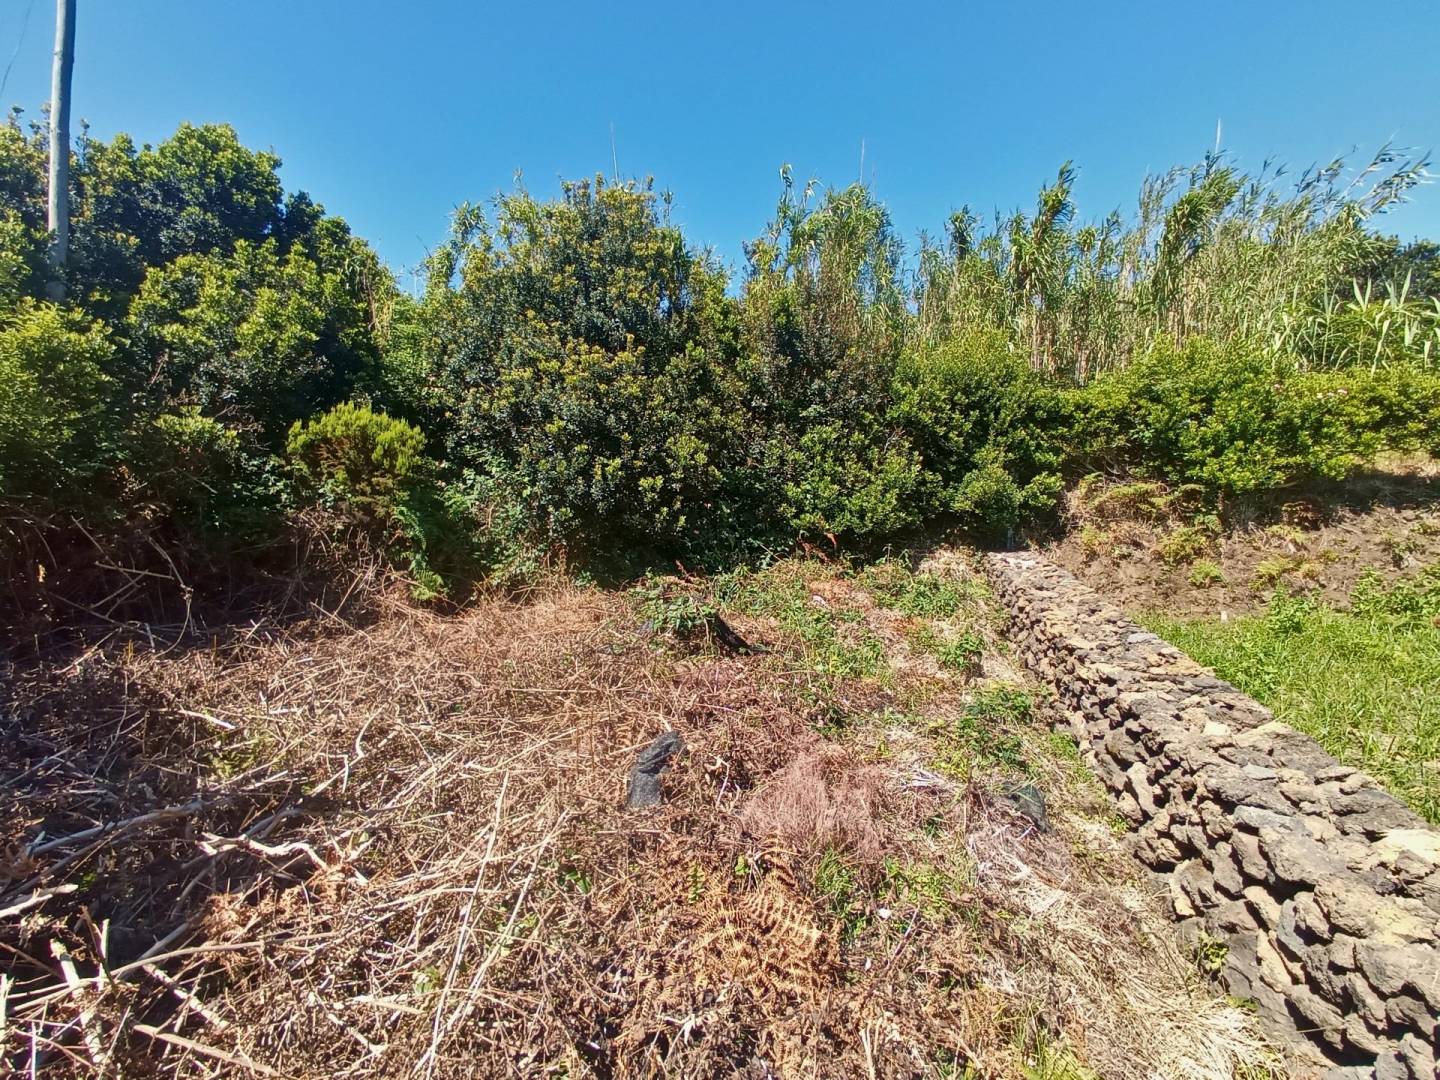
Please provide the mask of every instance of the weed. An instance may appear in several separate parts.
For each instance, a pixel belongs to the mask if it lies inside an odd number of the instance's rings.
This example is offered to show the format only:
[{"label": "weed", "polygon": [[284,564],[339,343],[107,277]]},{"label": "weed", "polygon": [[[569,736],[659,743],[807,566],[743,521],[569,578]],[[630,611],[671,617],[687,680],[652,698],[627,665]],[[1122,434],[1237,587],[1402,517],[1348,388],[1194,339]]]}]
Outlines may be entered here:
[{"label": "weed", "polygon": [[1265,531],[1267,535],[1296,549],[1303,549],[1307,543],[1307,538],[1301,529],[1296,525],[1286,522],[1282,522],[1267,527]]},{"label": "weed", "polygon": [[1017,725],[1028,723],[1032,717],[1034,702],[1030,694],[1021,687],[997,682],[978,690],[967,707],[966,714],[975,718]]},{"label": "weed", "polygon": [[584,869],[574,866],[564,866],[557,871],[562,887],[583,894],[587,894],[593,889],[593,880]]},{"label": "weed", "polygon": [[690,904],[697,904],[702,898],[705,892],[706,876],[703,867],[696,863],[692,863],[687,871],[687,899]]},{"label": "weed", "polygon": [[1028,722],[1033,708],[1032,699],[1020,688],[996,683],[980,689],[953,722],[932,724],[932,732],[937,738],[936,770],[957,779],[968,780],[976,766],[1025,773],[1030,769],[1024,755],[1022,739],[1009,729]]},{"label": "weed", "polygon": [[1212,937],[1202,931],[1198,942],[1194,947],[1193,954],[1197,966],[1208,975],[1216,976],[1223,970],[1228,956],[1228,946],[1223,940]]},{"label": "weed", "polygon": [[808,579],[819,569],[811,564],[788,562],[755,572],[741,571],[716,579],[715,593],[717,601],[749,615],[773,618],[802,644],[806,665],[821,675],[883,679],[889,675],[884,643],[864,626],[862,613],[852,609],[836,608],[811,592]]},{"label": "weed", "polygon": [[1378,545],[1389,553],[1395,566],[1399,567],[1405,565],[1408,559],[1417,553],[1422,549],[1422,543],[1416,535],[1400,535],[1387,531],[1381,533],[1377,540]]},{"label": "weed", "polygon": [[1207,552],[1213,543],[1212,537],[1202,528],[1191,525],[1178,527],[1165,535],[1156,543],[1155,551],[1167,563],[1173,565],[1194,560]]},{"label": "weed", "polygon": [[1084,553],[1092,558],[1105,554],[1112,546],[1111,534],[1093,525],[1086,524],[1079,533],[1079,542]]},{"label": "weed", "polygon": [[1252,574],[1250,585],[1256,591],[1261,592],[1271,590],[1284,578],[1298,569],[1304,561],[1291,556],[1277,555],[1268,557],[1258,564]]},{"label": "weed", "polygon": [[866,568],[859,576],[860,583],[883,605],[912,617],[932,619],[949,618],[973,603],[984,593],[972,579],[951,577],[930,573],[912,573],[906,563],[898,560],[884,560]]},{"label": "weed", "polygon": [[1096,519],[1104,521],[1125,520],[1157,520],[1164,515],[1166,508],[1166,490],[1163,484],[1145,481],[1114,485],[1103,491],[1089,503],[1089,511]]},{"label": "weed", "polygon": [[940,642],[933,651],[942,666],[948,669],[969,674],[979,673],[984,647],[983,639],[973,630],[968,630],[954,637]]},{"label": "weed", "polygon": [[1188,576],[1189,583],[1193,586],[1207,588],[1224,582],[1224,575],[1221,567],[1216,563],[1207,559],[1197,559],[1191,567]]},{"label": "weed", "polygon": [[904,862],[889,856],[883,864],[880,891],[894,904],[910,904],[927,916],[938,920],[947,918],[956,908],[958,901],[970,883],[968,872],[921,862]]},{"label": "weed", "polygon": [[1022,1074],[1026,1080],[1100,1080],[1099,1074],[1081,1062],[1070,1047],[1061,1039],[1053,1039],[1042,1032],[1036,1034],[1028,1060],[1022,1066]]},{"label": "weed", "polygon": [[850,944],[868,921],[864,913],[856,910],[856,896],[858,889],[857,874],[839,851],[832,847],[825,850],[814,872],[813,885],[830,914],[842,922],[841,941]]},{"label": "weed", "polygon": [[653,578],[634,590],[639,603],[639,610],[646,622],[657,632],[679,639],[688,639],[705,630],[717,612],[714,604],[689,592],[678,590],[672,584]]}]

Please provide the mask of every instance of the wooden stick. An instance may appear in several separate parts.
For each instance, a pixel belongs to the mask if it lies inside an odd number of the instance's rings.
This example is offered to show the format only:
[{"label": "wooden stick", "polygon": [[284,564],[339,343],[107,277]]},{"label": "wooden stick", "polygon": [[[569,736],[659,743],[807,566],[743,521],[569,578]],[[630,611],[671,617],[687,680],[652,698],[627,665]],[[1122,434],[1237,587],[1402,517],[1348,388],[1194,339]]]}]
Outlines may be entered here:
[{"label": "wooden stick", "polygon": [[254,1061],[242,1053],[230,1053],[215,1047],[160,1030],[152,1025],[144,1024],[134,1024],[133,1030],[152,1038],[173,1044],[189,1051],[247,1069],[264,1076],[281,1076],[282,1074],[263,1064]]}]

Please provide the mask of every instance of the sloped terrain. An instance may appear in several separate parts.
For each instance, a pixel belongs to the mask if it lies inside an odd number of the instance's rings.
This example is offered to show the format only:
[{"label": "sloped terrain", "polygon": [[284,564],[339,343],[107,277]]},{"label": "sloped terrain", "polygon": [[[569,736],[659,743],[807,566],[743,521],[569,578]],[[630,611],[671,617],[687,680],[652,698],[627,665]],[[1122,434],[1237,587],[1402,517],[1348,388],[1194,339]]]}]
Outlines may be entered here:
[{"label": "sloped terrain", "polygon": [[1174,493],[1154,484],[1120,485],[1087,499],[1071,499],[1075,528],[1043,548],[1045,556],[1131,613],[1164,612],[1173,617],[1229,617],[1262,609],[1276,588],[1310,594],[1330,604],[1345,606],[1355,585],[1369,574],[1392,581],[1440,560],[1440,466],[1429,458],[1386,462],[1386,467],[1335,490],[1315,495],[1295,494],[1264,513],[1230,523],[1226,529],[1199,527],[1193,518],[1164,504]]},{"label": "sloped terrain", "polygon": [[[168,648],[113,637],[56,663],[16,670],[5,712],[4,1055],[15,1071],[177,1075],[856,1076],[1229,1077],[1280,1068],[1244,1008],[1217,998],[1175,943],[1152,890],[1120,846],[1117,822],[1069,743],[1048,733],[1046,705],[997,639],[991,598],[965,553],[946,552],[919,566],[893,561],[861,570],[797,561],[707,581],[658,581],[626,594],[556,583],[520,599],[491,598],[452,618],[387,603],[362,625],[325,613],[306,625],[255,625],[200,646]],[[662,804],[625,810],[627,776],[639,750],[673,730],[686,747],[661,774]]]}]

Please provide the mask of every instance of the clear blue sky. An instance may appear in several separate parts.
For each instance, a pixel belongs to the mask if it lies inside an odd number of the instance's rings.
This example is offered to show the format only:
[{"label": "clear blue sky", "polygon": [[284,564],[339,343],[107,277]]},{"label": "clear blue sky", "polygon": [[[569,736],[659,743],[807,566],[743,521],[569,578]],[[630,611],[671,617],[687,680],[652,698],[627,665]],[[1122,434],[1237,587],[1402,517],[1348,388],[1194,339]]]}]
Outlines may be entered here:
[{"label": "clear blue sky", "polygon": [[[983,212],[1025,204],[1065,158],[1080,166],[1077,198],[1086,219],[1132,203],[1143,174],[1202,156],[1223,121],[1223,142],[1246,167],[1273,156],[1298,168],[1357,148],[1364,156],[1385,140],[1440,152],[1440,2],[1396,0],[1376,9],[1328,0],[1165,2],[816,3],[490,4],[458,0],[79,0],[75,112],[101,138],[126,130],[142,141],[159,141],[183,121],[230,121],[247,144],[279,152],[287,187],[302,188],[346,219],[397,269],[412,266],[443,237],[452,206],[509,188],[517,169],[535,194],[554,195],[558,178],[610,171],[612,123],[621,174],[650,175],[675,194],[675,215],[691,238],[737,266],[743,241],[759,232],[775,201],[779,166],[841,185],[858,176],[863,139],[865,168],[910,248],[921,228],[937,232],[950,211],[966,203]],[[3,96],[37,118],[48,88],[54,0],[36,0],[22,41],[27,0],[0,0],[0,65],[20,46]],[[1406,237],[1440,237],[1440,186],[1435,184],[1381,225]]]}]

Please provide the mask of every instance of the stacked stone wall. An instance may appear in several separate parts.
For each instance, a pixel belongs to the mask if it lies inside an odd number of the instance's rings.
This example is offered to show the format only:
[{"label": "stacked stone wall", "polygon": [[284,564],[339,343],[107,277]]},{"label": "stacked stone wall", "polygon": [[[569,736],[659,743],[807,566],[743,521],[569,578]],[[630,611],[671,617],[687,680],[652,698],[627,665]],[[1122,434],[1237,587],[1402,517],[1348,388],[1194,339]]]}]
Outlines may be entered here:
[{"label": "stacked stone wall", "polygon": [[1435,1080],[1440,1006],[1440,834],[1361,772],[1341,764],[1312,739],[1273,719],[1268,710],[1137,625],[1072,576],[1035,554],[1005,553],[987,557],[989,575],[1010,620],[1010,635],[1025,663],[1049,686],[1089,765],[1108,787],[1131,828],[1134,853],[1156,875],[1189,943],[1212,964],[1229,993],[1252,1002],[1272,1032],[1320,1064],[1316,1072],[1337,1077]]}]

